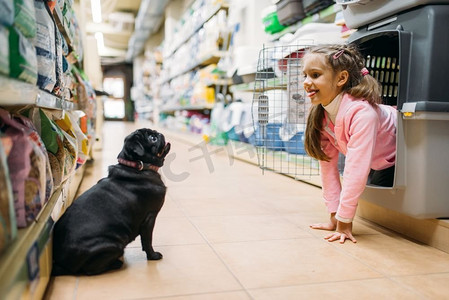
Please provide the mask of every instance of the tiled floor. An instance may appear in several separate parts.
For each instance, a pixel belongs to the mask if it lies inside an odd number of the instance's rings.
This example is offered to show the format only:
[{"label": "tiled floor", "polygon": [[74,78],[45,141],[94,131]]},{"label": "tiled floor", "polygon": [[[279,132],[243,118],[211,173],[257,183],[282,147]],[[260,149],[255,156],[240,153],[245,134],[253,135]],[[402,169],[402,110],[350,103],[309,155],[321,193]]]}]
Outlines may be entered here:
[{"label": "tiled floor", "polygon": [[[249,299],[317,299],[327,297],[338,299],[449,299],[449,254],[436,249],[404,238],[390,231],[357,218],[354,224],[354,233],[359,243],[330,243],[323,239],[326,232],[311,230],[308,225],[313,222],[327,220],[320,189],[278,174],[260,171],[257,167],[241,161],[229,159],[225,150],[212,153],[210,162],[200,151],[169,132],[164,132],[172,144],[171,154],[161,172],[168,189],[166,201],[157,220],[154,234],[156,250],[163,253],[164,257],[161,261],[147,261],[137,239],[125,251],[125,265],[121,270],[91,277],[82,276],[78,277],[66,276],[52,278],[45,299],[63,300],[68,299],[193,299],[198,300],[221,299],[226,300]],[[107,165],[114,164],[125,135],[141,125],[106,121],[104,128],[103,152],[97,154],[92,168],[87,169],[80,189],[84,190],[106,174]]]}]

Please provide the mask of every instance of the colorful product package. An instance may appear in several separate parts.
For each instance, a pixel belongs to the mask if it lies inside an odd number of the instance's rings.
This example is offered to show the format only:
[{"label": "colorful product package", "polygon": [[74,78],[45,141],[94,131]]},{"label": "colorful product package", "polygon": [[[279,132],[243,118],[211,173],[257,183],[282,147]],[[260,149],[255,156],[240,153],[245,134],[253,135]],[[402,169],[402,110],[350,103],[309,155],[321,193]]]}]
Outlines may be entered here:
[{"label": "colorful product package", "polygon": [[55,77],[56,81],[53,90],[53,94],[59,97],[62,97],[64,93],[65,87],[63,68],[63,63],[62,44],[62,40],[63,38],[58,29],[57,32],[55,36],[56,40],[56,51],[55,72],[56,70]]},{"label": "colorful product package", "polygon": [[36,16],[36,35],[34,39],[34,45],[36,50],[38,69],[38,79],[37,84],[40,88],[50,92],[52,92],[56,82],[56,52],[55,29],[55,24],[47,9],[45,2],[38,0],[34,1]]},{"label": "colorful product package", "polygon": [[78,142],[75,131],[74,127],[68,113],[64,111],[62,118],[55,119],[55,123],[59,126],[65,138],[64,141],[64,150],[66,151],[65,170],[65,175],[69,176],[75,171],[77,167],[78,153]]},{"label": "colorful product package", "polygon": [[27,226],[36,219],[44,204],[45,200],[45,178],[46,174],[45,165],[45,158],[39,146],[34,142],[33,137],[36,133],[31,129],[22,124],[12,117],[10,113],[0,108],[0,128],[5,135],[11,138],[13,142],[13,146],[8,157],[8,165],[13,191],[14,203],[17,225],[20,229]]},{"label": "colorful product package", "polygon": [[10,175],[8,167],[7,158],[13,146],[13,142],[11,138],[0,134],[0,186],[2,187],[0,190],[0,253],[7,247],[9,243],[15,239],[17,235],[17,227],[14,208],[14,200],[12,192],[12,188],[10,179]]},{"label": "colorful product package", "polygon": [[25,37],[29,38],[33,38],[36,34],[36,21],[34,4],[34,0],[14,0],[14,27],[18,29]]},{"label": "colorful product package", "polygon": [[79,168],[81,166],[88,160],[89,156],[89,140],[87,136],[85,135],[80,127],[79,123],[78,123],[80,119],[79,116],[72,112],[66,112],[66,114],[69,118],[71,122],[72,126],[72,130],[76,138],[78,147],[77,150],[77,163],[76,168]]},{"label": "colorful product package", "polygon": [[10,52],[9,47],[9,30],[5,27],[1,25],[0,26],[0,74],[9,75],[10,70],[9,53]]},{"label": "colorful product package", "polygon": [[[41,119],[41,123],[47,123],[51,125],[53,130],[57,133],[57,139],[56,139],[58,146],[56,154],[56,158],[59,162],[62,169],[62,181],[66,180],[72,175],[75,170],[77,157],[77,148],[76,139],[67,132],[61,121],[64,117],[65,112],[56,110],[47,110],[41,109],[45,116],[40,115]],[[44,136],[48,133],[43,131],[42,134]]]},{"label": "colorful product package", "polygon": [[21,114],[25,115],[32,121],[46,148],[49,162],[51,168],[51,172],[54,188],[59,187],[64,179],[64,169],[65,153],[63,145],[64,137],[60,129],[45,113],[42,108],[33,107],[28,110],[22,111]]},{"label": "colorful product package", "polygon": [[13,24],[14,20],[14,1],[12,0],[0,0],[0,24],[2,24],[6,26],[10,26]]},{"label": "colorful product package", "polygon": [[[45,162],[45,194],[44,203],[48,200],[52,194],[54,190],[54,186],[52,174],[51,167],[48,156],[48,152],[38,132],[36,127],[30,118],[24,116],[27,115],[24,114],[20,115],[15,115],[13,116],[15,120],[24,125],[33,131],[30,135],[30,139],[34,142],[34,144],[38,147],[42,153],[42,158]],[[43,171],[40,176],[44,176]],[[36,150],[35,148],[35,152],[39,152]]]},{"label": "colorful product package", "polygon": [[13,27],[10,27],[9,36],[9,46],[10,52],[9,56],[10,62],[10,77],[18,79],[24,81],[28,82],[34,85],[37,83],[37,60],[35,48],[31,41],[21,34],[22,33]]}]

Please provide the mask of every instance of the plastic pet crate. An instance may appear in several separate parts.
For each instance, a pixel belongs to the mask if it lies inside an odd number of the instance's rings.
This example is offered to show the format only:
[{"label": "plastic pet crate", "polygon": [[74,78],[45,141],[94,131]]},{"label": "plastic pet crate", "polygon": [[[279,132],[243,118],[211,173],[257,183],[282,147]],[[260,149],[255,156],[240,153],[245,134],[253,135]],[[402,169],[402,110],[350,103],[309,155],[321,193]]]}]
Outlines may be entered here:
[{"label": "plastic pet crate", "polygon": [[255,143],[257,151],[259,165],[262,169],[290,175],[297,179],[307,179],[314,175],[319,175],[318,162],[305,154],[304,148],[303,135],[307,119],[307,115],[310,104],[306,99],[302,81],[302,59],[304,52],[304,46],[276,46],[262,49],[259,55],[253,98],[253,115],[256,137]]},{"label": "plastic pet crate", "polygon": [[277,11],[278,19],[281,24],[287,26],[294,23],[304,19],[306,15],[305,15],[303,7],[302,0],[281,0],[276,3],[276,7]]},{"label": "plastic pet crate", "polygon": [[322,10],[334,4],[334,0],[302,0],[303,4],[303,7],[305,14],[309,16]]},{"label": "plastic pet crate", "polygon": [[398,107],[397,149],[394,185],[391,189],[372,186],[366,188],[362,198],[387,208],[419,218],[449,217],[449,188],[446,175],[449,169],[448,155],[449,151],[449,84],[447,73],[449,64],[449,5],[426,5],[405,11],[382,23],[369,25],[361,28],[351,36],[349,42],[357,44],[366,58],[368,71],[381,82],[384,102]]},{"label": "plastic pet crate", "polygon": [[380,20],[419,6],[433,4],[448,4],[449,0],[438,0],[440,1],[430,0],[336,0],[336,4],[342,5],[343,14],[347,27],[355,29]]}]

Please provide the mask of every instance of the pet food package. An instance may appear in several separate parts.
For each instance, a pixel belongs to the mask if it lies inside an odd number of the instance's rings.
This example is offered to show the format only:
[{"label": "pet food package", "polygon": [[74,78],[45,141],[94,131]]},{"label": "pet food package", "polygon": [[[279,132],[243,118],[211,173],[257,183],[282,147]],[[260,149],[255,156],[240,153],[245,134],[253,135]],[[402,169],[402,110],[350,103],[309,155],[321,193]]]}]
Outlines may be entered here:
[{"label": "pet food package", "polygon": [[12,0],[0,0],[0,24],[4,25],[5,26],[10,26],[13,24],[14,20],[14,1]]},{"label": "pet food package", "polygon": [[33,107],[26,111],[20,112],[29,118],[33,123],[44,144],[47,151],[48,158],[51,169],[51,174],[53,182],[54,188],[56,188],[60,186],[63,180],[64,174],[64,169],[65,153],[63,145],[63,141],[64,137],[60,129],[45,113],[41,108]]},{"label": "pet food package", "polygon": [[71,121],[66,112],[63,112],[63,116],[60,118],[55,118],[55,122],[59,127],[64,137],[63,144],[64,149],[65,153],[64,170],[64,175],[66,179],[71,176],[76,169],[78,156],[78,143],[74,129]]},{"label": "pet food package", "polygon": [[13,143],[11,138],[0,133],[0,185],[1,187],[0,192],[0,254],[5,249],[12,240],[14,240],[17,235],[17,227],[14,208],[14,200],[12,192],[12,188],[10,180],[10,176],[7,161],[7,157],[12,149]]},{"label": "pet food package", "polygon": [[74,75],[76,82],[75,89],[73,90],[74,98],[74,102],[78,103],[78,108],[84,112],[88,118],[95,118],[96,108],[95,94],[93,89],[88,80],[86,79],[87,77],[83,71],[78,69],[74,66],[72,66],[72,74]]},{"label": "pet food package", "polygon": [[64,92],[65,86],[64,82],[63,63],[62,44],[62,40],[63,38],[58,30],[56,30],[55,40],[56,42],[55,71],[55,84],[53,90],[53,94],[59,97],[62,97]]},{"label": "pet food package", "polygon": [[10,77],[18,79],[24,81],[28,82],[34,85],[37,83],[37,60],[35,48],[31,41],[25,37],[22,33],[13,27],[10,27],[9,36],[9,46]]},{"label": "pet food package", "polygon": [[0,74],[9,75],[9,59],[10,61],[9,54],[9,30],[5,27],[1,25],[0,26]]},{"label": "pet food package", "polygon": [[[51,167],[48,156],[48,152],[38,132],[36,127],[32,121],[32,120],[27,117],[25,117],[28,114],[23,114],[25,116],[19,115],[15,115],[13,116],[15,120],[24,125],[28,128],[32,130],[32,132],[29,137],[33,141],[35,146],[33,148],[38,156],[45,161],[45,177],[39,179],[44,181],[43,186],[45,186],[45,192],[44,203],[48,200],[52,194],[54,189],[54,185],[52,175]],[[43,172],[38,176],[43,176],[44,174]],[[37,145],[39,149],[35,149]]]},{"label": "pet food package", "polygon": [[36,16],[36,35],[34,39],[34,44],[36,51],[38,67],[38,79],[37,84],[40,88],[50,92],[52,92],[56,82],[56,53],[55,30],[55,25],[47,9],[45,1],[34,0]]},{"label": "pet food package", "polygon": [[66,112],[66,114],[70,120],[72,125],[72,130],[76,138],[78,147],[77,150],[77,159],[76,168],[78,168],[84,164],[86,162],[89,157],[89,140],[85,134],[83,132],[79,124],[80,119],[78,115],[72,112]]},{"label": "pet food package", "polygon": [[69,101],[73,100],[71,94],[71,92],[73,84],[73,77],[71,73],[71,67],[65,57],[64,55],[62,58],[62,72],[63,70],[62,77],[62,84],[63,88],[61,97],[66,100]]},{"label": "pet food package", "polygon": [[66,40],[63,35],[59,32],[60,40],[61,41],[62,53],[64,57],[68,55],[69,53],[69,48]]},{"label": "pet food package", "polygon": [[[53,186],[52,182],[47,182],[47,174],[51,176],[49,168],[47,169],[48,156],[42,141],[33,124],[29,119],[21,115],[14,114],[12,118],[27,129],[28,129],[27,137],[32,147],[30,159],[31,161],[31,169],[25,183],[25,202],[27,206],[30,203],[36,203],[36,207],[40,204],[43,205],[48,200],[51,195]],[[29,215],[27,217],[27,223],[28,223],[37,218],[37,214]],[[47,191],[47,185],[49,185],[49,189]]]},{"label": "pet food package", "polygon": [[25,37],[31,38],[35,37],[36,33],[36,21],[34,4],[34,0],[14,0],[14,8],[15,12],[14,23],[14,27],[18,29]]},{"label": "pet food package", "polygon": [[14,204],[17,226],[22,229],[35,220],[43,206],[45,199],[45,159],[40,149],[33,140],[33,131],[17,121],[7,111],[0,109],[0,125],[3,133],[12,139],[13,145],[7,160],[13,192]]}]

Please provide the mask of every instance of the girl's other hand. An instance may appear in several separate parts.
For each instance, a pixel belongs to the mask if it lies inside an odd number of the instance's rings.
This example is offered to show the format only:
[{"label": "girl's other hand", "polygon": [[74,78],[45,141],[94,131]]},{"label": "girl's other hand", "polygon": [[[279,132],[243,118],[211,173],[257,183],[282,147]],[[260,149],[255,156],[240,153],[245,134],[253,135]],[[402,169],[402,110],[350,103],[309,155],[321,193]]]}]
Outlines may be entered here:
[{"label": "girl's other hand", "polygon": [[337,223],[337,227],[336,232],[333,233],[326,236],[325,239],[326,239],[330,242],[332,242],[338,240],[341,242],[339,243],[344,243],[346,239],[348,239],[355,243],[357,242],[353,235],[352,234],[352,222],[350,223],[346,223],[338,221]]},{"label": "girl's other hand", "polygon": [[330,216],[330,221],[327,223],[318,223],[312,224],[311,223],[310,228],[315,229],[332,231],[336,229],[337,227],[337,220],[335,217],[335,213],[332,213]]}]

